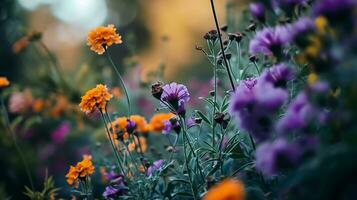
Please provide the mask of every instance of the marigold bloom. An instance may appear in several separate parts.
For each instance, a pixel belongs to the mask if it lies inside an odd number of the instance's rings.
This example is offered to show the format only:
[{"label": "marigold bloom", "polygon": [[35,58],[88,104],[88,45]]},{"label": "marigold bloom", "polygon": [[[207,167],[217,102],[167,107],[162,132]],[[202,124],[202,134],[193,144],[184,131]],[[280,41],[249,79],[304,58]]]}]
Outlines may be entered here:
[{"label": "marigold bloom", "polygon": [[[128,147],[129,151],[133,151],[136,150],[137,152],[141,152],[142,149],[142,153],[147,151],[147,146],[146,139],[143,137],[139,137],[139,141],[137,137],[134,137],[134,141],[128,144]],[[139,146],[139,142],[140,140],[140,144]],[[140,150],[140,146],[141,144],[141,148]]]},{"label": "marigold bloom", "polygon": [[[135,132],[140,133],[147,133],[151,130],[151,126],[149,126],[145,118],[139,115],[131,115],[129,118],[129,120],[135,123]],[[124,132],[124,136],[128,136],[127,133],[128,117],[119,117],[109,126],[113,131],[113,133],[118,134],[116,133],[123,132]],[[128,138],[126,137],[127,138],[122,138],[124,139]]]},{"label": "marigold bloom", "polygon": [[150,123],[151,127],[153,131],[160,132],[164,129],[165,125],[164,122],[170,119],[175,116],[174,114],[170,113],[159,113],[157,114],[156,114],[151,118]]},{"label": "marigold bloom", "polygon": [[244,200],[245,198],[245,194],[244,187],[243,183],[235,179],[227,179],[223,181],[212,187],[206,194],[203,198],[203,200]]},{"label": "marigold bloom", "polygon": [[6,87],[10,85],[10,83],[6,77],[0,77],[0,88],[2,88]]},{"label": "marigold bloom", "polygon": [[105,112],[107,103],[112,97],[112,96],[108,91],[107,87],[106,86],[102,84],[98,84],[96,87],[86,92],[84,96],[82,96],[81,101],[81,103],[79,105],[82,111],[88,113],[94,112],[97,107],[101,112]]},{"label": "marigold bloom", "polygon": [[116,29],[114,25],[111,24],[106,27],[102,26],[96,28],[92,30],[88,33],[87,41],[87,45],[92,47],[90,49],[100,55],[104,53],[105,52],[105,48],[110,46],[114,44],[121,44],[122,40],[120,35],[116,33]]},{"label": "marigold bloom", "polygon": [[91,160],[91,156],[85,155],[84,155],[82,161],[78,162],[76,166],[70,166],[69,172],[66,174],[67,182],[69,185],[73,185],[73,184],[78,178],[79,177],[83,178],[87,176],[92,175],[94,172],[94,168],[93,164]]}]

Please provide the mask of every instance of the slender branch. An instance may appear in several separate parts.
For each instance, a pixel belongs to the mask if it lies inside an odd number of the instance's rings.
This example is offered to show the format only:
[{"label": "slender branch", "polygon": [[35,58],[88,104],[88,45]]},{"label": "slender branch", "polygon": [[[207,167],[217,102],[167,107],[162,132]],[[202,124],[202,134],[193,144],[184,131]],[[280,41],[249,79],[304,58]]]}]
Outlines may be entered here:
[{"label": "slender branch", "polygon": [[116,66],[111,57],[111,55],[108,49],[106,47],[105,49],[105,53],[107,57],[107,58],[111,64],[114,69],[114,70],[116,74],[119,79],[120,83],[121,83],[125,93],[128,107],[128,116],[132,115],[131,114],[131,103],[129,93],[125,83]]},{"label": "slender branch", "polygon": [[1,105],[2,109],[4,118],[5,125],[7,128],[9,132],[12,137],[13,143],[15,147],[15,148],[19,155],[21,160],[23,163],[26,173],[27,176],[32,190],[34,190],[34,186],[33,181],[28,164],[20,147],[17,142],[17,139],[15,134],[10,125],[10,122],[8,114],[4,101],[3,97],[0,93]]},{"label": "slender branch", "polygon": [[214,4],[214,0],[210,0],[212,10],[216,27],[218,34],[218,36],[220,44],[221,50],[223,57],[223,59],[225,63],[226,68],[233,91],[235,91],[235,87],[232,76],[231,72],[229,68],[225,53],[222,39],[221,34],[220,28],[218,22],[217,16]]}]

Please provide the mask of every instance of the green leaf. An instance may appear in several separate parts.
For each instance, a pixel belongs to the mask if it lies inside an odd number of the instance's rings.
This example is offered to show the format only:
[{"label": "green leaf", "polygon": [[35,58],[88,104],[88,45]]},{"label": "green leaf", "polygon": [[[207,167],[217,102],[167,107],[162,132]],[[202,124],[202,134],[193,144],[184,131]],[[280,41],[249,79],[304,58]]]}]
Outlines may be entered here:
[{"label": "green leaf", "polygon": [[199,110],[195,110],[195,112],[201,119],[202,117],[202,120],[209,124],[210,126],[211,124],[211,123],[209,119],[200,111]]}]

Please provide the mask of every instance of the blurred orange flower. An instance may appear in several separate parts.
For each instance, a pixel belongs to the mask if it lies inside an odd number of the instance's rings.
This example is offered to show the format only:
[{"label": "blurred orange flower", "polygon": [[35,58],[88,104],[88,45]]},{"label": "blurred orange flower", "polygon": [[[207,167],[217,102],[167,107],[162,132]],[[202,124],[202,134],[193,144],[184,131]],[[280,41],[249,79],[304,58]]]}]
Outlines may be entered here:
[{"label": "blurred orange flower", "polygon": [[43,108],[45,104],[45,101],[42,99],[38,99],[34,101],[32,105],[32,110],[36,113],[40,112]]},{"label": "blurred orange flower", "polygon": [[99,84],[96,87],[86,92],[84,96],[82,96],[81,101],[81,103],[79,105],[82,111],[87,113],[91,113],[92,112],[97,108],[102,112],[105,112],[107,103],[112,97],[112,96],[108,91],[107,87],[105,85]]},{"label": "blurred orange flower", "polygon": [[10,83],[6,77],[0,77],[0,88],[2,88],[6,87],[10,85]]},{"label": "blurred orange flower", "polygon": [[[126,117],[119,117],[113,122],[109,125],[109,128],[113,130],[113,133],[117,134],[120,132],[124,132],[124,140],[128,138],[128,134],[126,128],[126,127],[128,123],[128,118]],[[136,125],[135,132],[140,133],[148,133],[151,129],[151,127],[147,122],[145,118],[139,115],[131,115],[129,118],[129,120],[133,121]]]},{"label": "blurred orange flower", "polygon": [[67,97],[62,95],[57,95],[55,101],[56,99],[56,102],[51,112],[51,116],[55,118],[60,117],[63,113],[68,107],[70,103],[69,102]]},{"label": "blurred orange flower", "polygon": [[151,126],[153,131],[160,132],[164,129],[164,121],[168,120],[175,116],[174,114],[170,113],[159,113],[157,114],[156,114],[151,118],[150,123]]},{"label": "blurred orange flower", "polygon": [[87,45],[92,47],[90,49],[100,55],[104,53],[105,51],[104,47],[105,48],[110,46],[114,44],[121,44],[122,40],[120,35],[116,33],[116,29],[114,25],[111,24],[106,27],[102,26],[96,28],[92,30],[88,33],[87,41]]},{"label": "blurred orange flower", "polygon": [[[134,141],[128,144],[128,148],[130,152],[131,151],[137,150],[135,151],[139,152],[143,153],[146,152],[147,148],[147,146],[146,139],[143,137],[139,137],[139,141],[137,137],[134,137]],[[141,148],[140,150],[140,146],[141,144]],[[140,140],[140,145],[139,143]],[[142,152],[141,151],[142,149]]]},{"label": "blurred orange flower", "polygon": [[212,187],[206,194],[203,198],[203,200],[244,200],[245,198],[245,194],[244,187],[243,183],[235,179],[227,179],[223,181]]},{"label": "blurred orange flower", "polygon": [[76,166],[70,166],[69,172],[66,174],[67,182],[69,185],[73,185],[74,182],[80,177],[82,178],[93,174],[94,172],[94,168],[93,164],[91,160],[91,156],[85,155],[84,155],[82,161],[78,162]]}]

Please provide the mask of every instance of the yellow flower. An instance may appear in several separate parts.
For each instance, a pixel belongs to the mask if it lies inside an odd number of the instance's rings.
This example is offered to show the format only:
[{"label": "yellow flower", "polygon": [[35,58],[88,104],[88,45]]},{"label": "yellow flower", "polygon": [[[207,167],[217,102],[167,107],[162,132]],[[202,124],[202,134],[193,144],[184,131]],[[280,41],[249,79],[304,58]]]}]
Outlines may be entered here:
[{"label": "yellow flower", "polygon": [[324,16],[320,16],[316,18],[315,21],[315,25],[317,29],[317,31],[321,34],[325,34],[326,32],[328,22],[326,18]]},{"label": "yellow flower", "polygon": [[105,85],[99,84],[96,87],[86,92],[84,96],[82,96],[81,101],[81,103],[79,105],[82,111],[88,113],[93,112],[97,107],[101,112],[105,112],[107,103],[112,97],[112,96],[108,91],[107,87]]},{"label": "yellow flower", "polygon": [[318,78],[317,74],[313,73],[310,73],[308,76],[308,77],[307,81],[309,85],[312,85],[316,83],[318,79]]},{"label": "yellow flower", "polygon": [[76,166],[70,166],[69,172],[66,174],[67,182],[69,185],[73,185],[74,182],[77,181],[78,177],[84,178],[85,177],[93,174],[94,172],[94,168],[93,164],[91,160],[91,156],[87,155],[84,155],[82,161],[78,162]]},{"label": "yellow flower", "polygon": [[164,128],[164,121],[171,119],[175,115],[171,113],[160,113],[156,114],[151,118],[150,123],[151,126],[153,131],[161,132]]},{"label": "yellow flower", "polygon": [[116,28],[111,24],[106,27],[102,26],[96,28],[92,30],[88,33],[87,41],[87,45],[91,46],[91,50],[99,54],[100,55],[104,53],[105,52],[105,48],[110,46],[114,44],[121,44],[122,42],[121,37],[120,35],[116,33]]},{"label": "yellow flower", "polygon": [[244,200],[245,198],[245,194],[244,187],[243,183],[235,179],[227,179],[223,181],[212,187],[206,194],[203,198],[203,200]]},{"label": "yellow flower", "polygon": [[0,77],[0,88],[2,88],[6,87],[10,85],[10,83],[6,77]]}]

